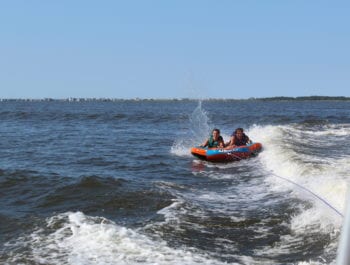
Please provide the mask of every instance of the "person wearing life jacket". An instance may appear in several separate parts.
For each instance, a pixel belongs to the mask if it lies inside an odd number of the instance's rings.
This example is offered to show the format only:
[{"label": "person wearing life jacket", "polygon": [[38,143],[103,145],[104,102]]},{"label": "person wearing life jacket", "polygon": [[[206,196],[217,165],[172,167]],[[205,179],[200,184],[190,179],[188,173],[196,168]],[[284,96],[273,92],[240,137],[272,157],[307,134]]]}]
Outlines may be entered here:
[{"label": "person wearing life jacket", "polygon": [[208,139],[201,145],[201,147],[205,147],[207,146],[209,148],[224,148],[224,141],[221,135],[220,134],[220,130],[216,128],[214,129],[213,129],[212,133]]},{"label": "person wearing life jacket", "polygon": [[246,134],[244,133],[243,128],[237,128],[233,133],[231,136],[230,141],[225,144],[226,148],[226,149],[230,149],[236,146],[242,146],[252,142]]}]

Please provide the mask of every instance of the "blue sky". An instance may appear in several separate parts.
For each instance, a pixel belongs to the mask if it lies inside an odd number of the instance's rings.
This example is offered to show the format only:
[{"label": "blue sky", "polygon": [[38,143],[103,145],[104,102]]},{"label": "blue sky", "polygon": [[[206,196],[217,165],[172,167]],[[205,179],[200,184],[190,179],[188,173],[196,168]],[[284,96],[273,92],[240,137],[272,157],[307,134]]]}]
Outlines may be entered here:
[{"label": "blue sky", "polygon": [[330,96],[350,96],[350,1],[301,0],[247,1],[222,0],[218,1],[194,0],[84,1],[25,1],[12,0],[0,2],[0,98],[43,98],[92,97],[131,98],[234,98],[325,95]]}]

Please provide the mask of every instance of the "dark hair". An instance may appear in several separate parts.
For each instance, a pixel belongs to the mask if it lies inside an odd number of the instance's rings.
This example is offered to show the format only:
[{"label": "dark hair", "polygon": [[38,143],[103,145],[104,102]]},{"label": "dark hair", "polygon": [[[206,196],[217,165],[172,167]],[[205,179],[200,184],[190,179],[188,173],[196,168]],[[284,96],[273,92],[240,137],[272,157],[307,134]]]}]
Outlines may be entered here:
[{"label": "dark hair", "polygon": [[220,135],[220,130],[216,128],[215,127],[212,131],[212,132],[217,131]]},{"label": "dark hair", "polygon": [[243,128],[236,128],[235,133],[234,131],[235,135],[238,131],[241,131],[243,133],[244,132]]}]

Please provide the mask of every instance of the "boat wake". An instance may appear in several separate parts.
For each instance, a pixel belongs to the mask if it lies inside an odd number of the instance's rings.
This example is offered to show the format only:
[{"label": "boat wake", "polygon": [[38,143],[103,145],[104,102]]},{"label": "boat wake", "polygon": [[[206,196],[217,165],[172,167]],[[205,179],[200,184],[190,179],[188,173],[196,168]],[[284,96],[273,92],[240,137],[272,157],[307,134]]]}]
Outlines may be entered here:
[{"label": "boat wake", "polygon": [[152,264],[225,264],[204,254],[199,253],[193,249],[176,249],[168,246],[166,242],[159,239],[152,238],[143,234],[139,231],[120,226],[105,218],[88,216],[80,212],[68,212],[48,218],[44,227],[39,228],[30,235],[26,237],[22,237],[6,244],[7,251],[16,251],[19,254],[9,257],[7,263],[11,264],[21,264],[25,259],[25,264],[33,263],[38,264],[83,264],[87,265],[92,264]]},{"label": "boat wake", "polygon": [[[228,182],[228,180],[232,181],[231,185],[238,185],[239,189],[230,189],[228,185],[229,194],[225,194],[222,190],[207,191],[203,194],[196,191],[190,201],[197,201],[201,198],[213,207],[216,211],[240,218],[247,214],[244,208],[250,201],[248,208],[256,205],[263,208],[275,204],[276,208],[281,207],[284,203],[280,196],[287,198],[296,210],[290,212],[286,209],[285,227],[290,231],[286,233],[281,232],[278,241],[271,245],[256,249],[253,253],[263,259],[267,254],[279,261],[282,256],[292,253],[297,249],[307,249],[306,241],[313,246],[318,245],[316,238],[325,243],[320,244],[320,252],[317,259],[310,258],[301,264],[327,264],[335,262],[336,251],[343,218],[348,184],[350,180],[348,173],[350,169],[350,150],[347,145],[350,141],[350,124],[308,123],[302,122],[279,125],[250,125],[245,131],[253,141],[261,142],[263,146],[263,151],[251,161],[242,161],[238,163],[218,164],[199,161],[193,157],[194,168],[200,170],[193,170],[193,176]],[[202,141],[193,138],[187,141],[176,141],[171,149],[171,153],[178,156],[190,157],[189,149]],[[222,202],[226,202],[225,206],[233,203],[233,195],[235,202],[240,201],[241,209],[223,207]],[[266,231],[260,235],[265,238],[269,227],[265,227]],[[224,138],[230,136],[223,133]],[[253,177],[257,181],[250,181]],[[247,198],[253,198],[252,202]]]}]

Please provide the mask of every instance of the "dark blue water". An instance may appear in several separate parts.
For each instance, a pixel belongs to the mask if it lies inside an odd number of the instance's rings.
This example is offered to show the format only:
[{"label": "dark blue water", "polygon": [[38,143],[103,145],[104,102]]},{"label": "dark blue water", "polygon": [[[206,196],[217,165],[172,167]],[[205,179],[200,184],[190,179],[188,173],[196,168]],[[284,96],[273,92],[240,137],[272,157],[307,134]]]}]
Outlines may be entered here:
[{"label": "dark blue water", "polygon": [[[335,260],[342,218],[334,209],[343,214],[350,161],[350,101],[166,101],[66,102],[55,101],[37,102],[0,102],[0,263],[9,264],[293,264],[333,264]],[[190,147],[202,143],[214,126],[220,128],[226,141],[235,127],[243,127],[254,142],[262,142],[264,149],[258,157],[238,162],[218,165],[199,161],[189,154]],[[315,197],[282,178],[292,181],[315,193],[328,202],[331,208]]]}]

